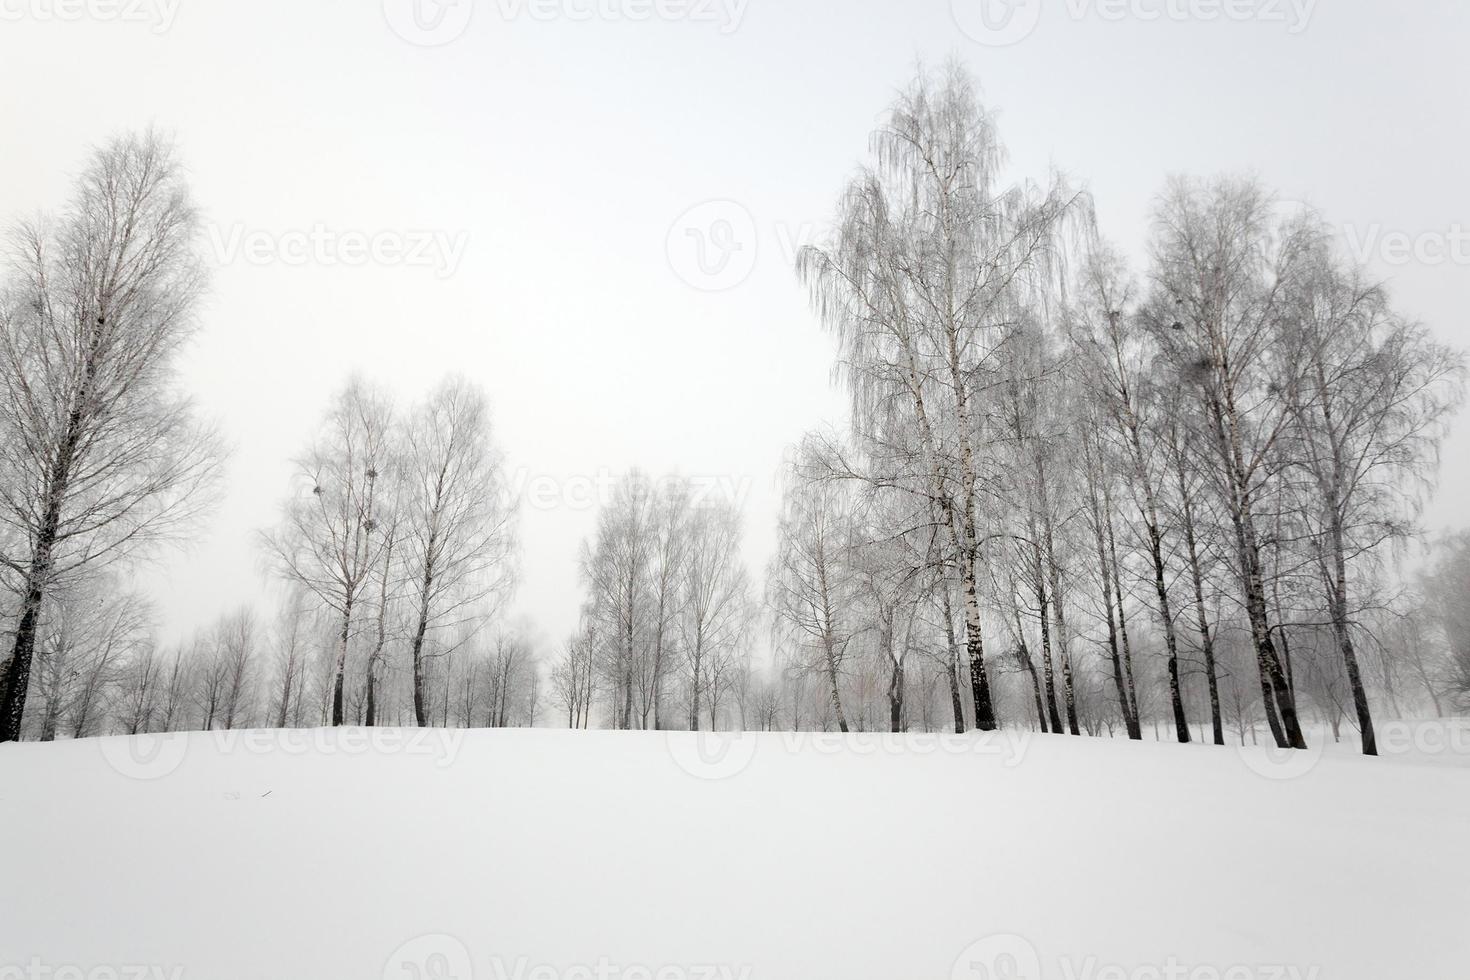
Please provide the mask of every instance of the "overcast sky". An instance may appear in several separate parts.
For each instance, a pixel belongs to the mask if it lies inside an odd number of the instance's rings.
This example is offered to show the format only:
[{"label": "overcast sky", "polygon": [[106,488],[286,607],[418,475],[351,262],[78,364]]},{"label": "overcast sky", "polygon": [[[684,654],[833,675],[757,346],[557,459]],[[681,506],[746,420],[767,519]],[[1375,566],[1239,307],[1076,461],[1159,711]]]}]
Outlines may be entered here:
[{"label": "overcast sky", "polygon": [[[1103,233],[1140,256],[1151,199],[1169,173],[1255,172],[1286,197],[1314,201],[1392,284],[1399,304],[1460,345],[1470,343],[1470,242],[1456,236],[1470,220],[1467,52],[1470,6],[1461,0],[1047,0],[686,0],[418,0],[250,0],[0,0],[0,215],[6,220],[63,202],[89,147],[115,131],[154,123],[177,134],[207,226],[205,247],[216,270],[199,340],[184,362],[188,383],[234,444],[227,498],[202,539],[149,576],[170,639],[264,593],[254,531],[275,521],[290,469],[334,391],[353,370],[384,382],[407,402],[452,369],[488,389],[513,477],[525,490],[523,579],[515,607],[555,642],[574,629],[580,596],[575,560],[606,478],[634,465],[743,490],[749,559],[758,574],[773,545],[777,465],[802,431],[843,414],[843,399],[831,384],[832,351],[791,272],[793,247],[821,230],[879,115],[919,62],[958,56],[977,73],[1021,177],[1060,167],[1094,192]],[[1464,523],[1470,436],[1452,441],[1431,525]]]}]

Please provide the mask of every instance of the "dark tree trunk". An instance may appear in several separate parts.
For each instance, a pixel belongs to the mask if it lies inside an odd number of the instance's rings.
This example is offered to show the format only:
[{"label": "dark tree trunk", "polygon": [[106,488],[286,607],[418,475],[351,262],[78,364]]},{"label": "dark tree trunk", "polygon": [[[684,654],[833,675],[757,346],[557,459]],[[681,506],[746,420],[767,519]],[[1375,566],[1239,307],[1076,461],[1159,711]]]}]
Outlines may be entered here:
[{"label": "dark tree trunk", "polygon": [[345,722],[344,701],[345,670],[350,634],[352,604],[349,600],[344,606],[343,617],[339,638],[339,648],[335,666],[332,702],[331,721],[332,727],[341,727]]},{"label": "dark tree trunk", "polygon": [[1212,735],[1214,744],[1221,746],[1225,744],[1218,683],[1218,674],[1212,634],[1207,617],[1203,587],[1203,578],[1194,526],[1192,498],[1188,491],[1180,460],[1176,466],[1179,489],[1183,506],[1184,529],[1193,586],[1197,623],[1205,664],[1211,715]]},{"label": "dark tree trunk", "polygon": [[91,398],[106,321],[106,316],[98,316],[91,332],[79,387],[75,391],[47,483],[44,510],[35,537],[11,656],[7,661],[4,679],[0,683],[0,742],[19,741],[42,605],[53,569],[54,551],[60,535],[63,502],[69,489],[72,471],[81,442],[84,414]]},{"label": "dark tree trunk", "polygon": [[1049,602],[1046,585],[1043,575],[1039,546],[1037,546],[1035,568],[1036,582],[1035,595],[1038,603],[1045,697],[1050,732],[1061,733],[1063,729],[1057,705],[1054,665],[1051,650]]},{"label": "dark tree trunk", "polygon": [[961,735],[965,730],[965,721],[960,679],[960,655],[953,623],[952,606],[949,590],[948,580],[944,582],[943,606],[949,663],[946,672],[950,692],[955,732]]}]

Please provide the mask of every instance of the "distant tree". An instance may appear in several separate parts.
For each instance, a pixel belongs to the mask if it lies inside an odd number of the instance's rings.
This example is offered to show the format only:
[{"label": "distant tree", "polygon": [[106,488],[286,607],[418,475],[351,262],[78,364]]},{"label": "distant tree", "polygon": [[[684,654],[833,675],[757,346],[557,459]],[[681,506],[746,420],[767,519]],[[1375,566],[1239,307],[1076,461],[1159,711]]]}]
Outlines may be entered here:
[{"label": "distant tree", "polygon": [[515,513],[500,453],[494,442],[488,401],[483,392],[462,378],[452,377],[440,383],[407,420],[404,441],[405,488],[401,544],[406,585],[414,615],[409,638],[415,717],[420,727],[429,723],[424,681],[425,643],[439,634],[485,617],[494,603],[504,598],[514,584]]},{"label": "distant tree", "polygon": [[594,654],[595,640],[584,625],[567,643],[560,658],[552,665],[550,678],[552,702],[565,712],[569,729],[587,728],[590,720],[590,710],[594,693]]},{"label": "distant tree", "polygon": [[335,727],[344,724],[344,693],[346,664],[356,613],[388,546],[381,528],[387,518],[383,486],[392,479],[389,471],[400,463],[392,439],[392,406],[384,393],[355,377],[337,394],[320,431],[307,453],[295,462],[299,493],[286,503],[280,527],[260,538],[269,558],[282,578],[309,591],[337,616],[336,650],[331,669],[330,722]]},{"label": "distant tree", "polygon": [[777,550],[767,576],[767,602],[774,615],[778,633],[793,649],[809,655],[803,662],[826,680],[831,713],[841,731],[849,731],[842,701],[840,678],[851,640],[859,628],[854,616],[856,582],[851,564],[854,544],[853,488],[845,482],[825,476],[827,470],[820,461],[821,449],[809,438],[787,467],[785,495],[778,530]]},{"label": "distant tree", "polygon": [[47,603],[48,611],[39,646],[34,684],[40,704],[37,737],[44,742],[62,735],[76,739],[104,731],[113,699],[119,696],[128,667],[151,646],[154,610],[139,593],[116,591],[117,583],[110,579],[80,581],[63,591],[55,591]]},{"label": "distant tree", "polygon": [[727,502],[709,502],[693,510],[689,519],[684,568],[682,575],[679,626],[689,676],[690,692],[689,729],[700,730],[702,704],[710,710],[712,728],[721,684],[745,639],[753,616],[749,578],[740,556],[740,514]]}]

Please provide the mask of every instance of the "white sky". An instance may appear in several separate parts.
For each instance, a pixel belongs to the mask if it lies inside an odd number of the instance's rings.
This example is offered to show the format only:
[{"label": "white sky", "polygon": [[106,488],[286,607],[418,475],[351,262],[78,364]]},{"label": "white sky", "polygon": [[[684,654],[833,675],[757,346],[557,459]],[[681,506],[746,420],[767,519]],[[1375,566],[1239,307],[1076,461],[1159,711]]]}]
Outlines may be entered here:
[{"label": "white sky", "polygon": [[[156,123],[179,137],[218,272],[186,374],[205,411],[220,420],[234,445],[228,498],[201,540],[150,577],[171,638],[263,593],[254,531],[275,521],[293,455],[303,447],[335,387],[357,369],[412,399],[450,369],[484,383],[495,405],[500,441],[521,480],[561,480],[567,502],[524,511],[524,575],[516,606],[555,641],[574,628],[580,597],[575,557],[594,520],[585,482],[636,465],[744,485],[748,552],[757,575],[773,545],[777,466],[787,445],[844,407],[830,381],[831,349],[791,272],[791,243],[821,227],[883,109],[917,63],[957,54],[977,72],[1020,174],[1040,176],[1054,163],[1094,191],[1104,233],[1138,255],[1150,200],[1170,172],[1254,171],[1287,197],[1312,200],[1361,244],[1398,232],[1431,249],[1470,220],[1470,183],[1465,177],[1470,5],[1456,0],[1319,0],[1306,18],[1286,0],[1049,0],[1033,32],[1008,47],[976,43],[984,1],[902,0],[713,0],[713,19],[633,20],[643,0],[488,0],[444,11],[445,45],[415,46],[389,26],[411,24],[408,1],[0,0],[0,219],[60,205],[89,147],[113,131]],[[455,274],[407,263],[250,261],[241,246],[319,227],[334,233],[432,234],[464,246]],[[1399,304],[1463,346],[1469,342],[1470,244],[1456,258],[1389,264],[1375,247],[1375,270],[1392,280]],[[738,249],[720,277],[702,281],[681,214],[710,199],[735,203],[696,212],[697,223],[729,219]],[[1470,435],[1452,441],[1431,525],[1463,523]],[[1011,32],[1026,26],[1036,0],[1020,0]]]}]

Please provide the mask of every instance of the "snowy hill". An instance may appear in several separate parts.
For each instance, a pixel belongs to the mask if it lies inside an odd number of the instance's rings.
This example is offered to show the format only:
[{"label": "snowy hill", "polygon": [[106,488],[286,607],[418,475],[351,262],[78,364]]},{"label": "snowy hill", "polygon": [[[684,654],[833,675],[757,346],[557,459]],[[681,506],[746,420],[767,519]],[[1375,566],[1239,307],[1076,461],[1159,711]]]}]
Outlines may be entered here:
[{"label": "snowy hill", "polygon": [[0,746],[0,821],[7,849],[0,907],[0,977],[333,978],[412,980],[696,980],[1131,978],[1383,980],[1463,977],[1470,958],[1470,772],[1411,763],[1315,755],[1279,761],[1264,751],[1024,736],[709,736],[596,733],[343,730],[337,732],[227,733]]}]

